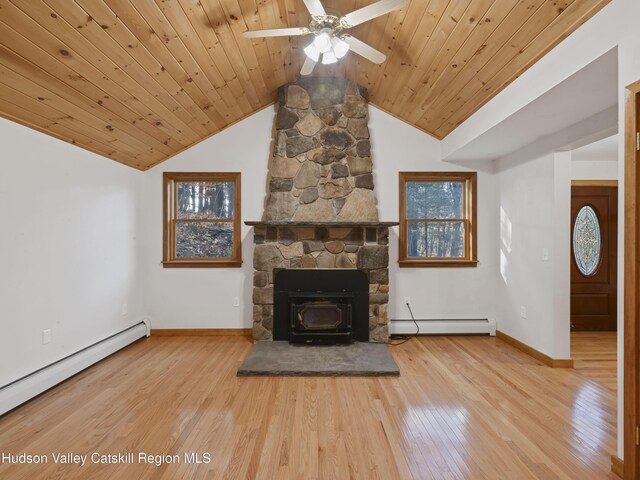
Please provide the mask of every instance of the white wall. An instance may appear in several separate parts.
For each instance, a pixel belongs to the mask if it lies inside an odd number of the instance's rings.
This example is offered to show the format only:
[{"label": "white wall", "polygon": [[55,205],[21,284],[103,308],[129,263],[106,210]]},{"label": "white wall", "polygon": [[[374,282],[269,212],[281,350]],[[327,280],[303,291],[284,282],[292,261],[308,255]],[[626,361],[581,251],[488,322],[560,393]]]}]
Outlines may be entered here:
[{"label": "white wall", "polygon": [[[243,267],[239,269],[166,269],[162,267],[162,171],[240,171],[242,175],[242,220],[259,220],[262,216],[274,113],[273,108],[268,108],[173,158],[146,173],[144,193],[145,235],[143,259],[145,294],[148,315],[154,328],[233,328],[250,327],[252,323],[252,229],[243,225]],[[401,300],[406,296],[410,296],[414,314],[421,318],[493,318],[496,300],[491,290],[493,271],[497,257],[492,245],[495,241],[495,190],[491,173],[480,172],[478,180],[479,198],[479,266],[474,269],[398,269],[397,228],[390,235],[391,290],[390,295],[390,318],[410,318]],[[398,220],[398,172],[416,170],[461,170],[457,167],[439,161],[439,141],[371,106],[370,117],[375,186],[381,220]],[[232,307],[232,298],[238,296],[241,301],[240,307]]]},{"label": "white wall", "polygon": [[571,152],[554,152],[553,157],[554,176],[553,187],[553,218],[554,222],[553,245],[549,253],[549,262],[553,258],[552,264],[553,274],[553,310],[554,318],[552,330],[553,342],[553,358],[565,359],[570,357],[570,293],[571,289],[570,272],[571,244]]},{"label": "white wall", "polygon": [[[409,313],[403,301],[404,297],[410,297],[412,309],[416,318],[437,319],[463,319],[494,318],[497,299],[493,291],[498,256],[494,246],[497,240],[498,223],[496,214],[497,202],[495,177],[492,173],[483,170],[478,172],[478,258],[480,262],[476,268],[398,268],[398,227],[393,228],[390,234],[390,287],[389,318],[394,319],[410,319]],[[468,169],[440,161],[440,142],[418,130],[374,107],[370,107],[370,130],[372,142],[375,188],[381,220],[395,221],[399,219],[398,171],[459,171]]]},{"label": "white wall", "polygon": [[589,144],[576,149],[572,150],[571,163],[571,176],[572,180],[618,180],[618,151],[619,135],[617,134]]},{"label": "white wall", "polygon": [[[144,277],[145,305],[153,328],[247,328],[252,326],[252,267],[253,239],[252,229],[242,224],[242,250],[243,266],[239,268],[162,268],[162,173],[166,171],[200,171],[241,172],[241,199],[242,221],[261,219],[266,188],[267,166],[271,145],[274,111],[273,107],[269,107],[202,142],[145,173],[144,184],[144,247],[142,258]],[[233,297],[240,297],[240,307],[233,307]]]},{"label": "white wall", "polygon": [[572,180],[618,180],[618,164],[617,159],[613,161],[601,160],[573,160],[571,163],[571,176]]},{"label": "white wall", "polygon": [[[0,387],[138,322],[142,319],[140,280],[137,267],[139,195],[142,184],[142,173],[66,143],[0,118],[0,142],[2,146],[0,185],[0,216],[4,221],[0,243]],[[42,345],[42,331],[51,329],[52,342]],[[122,304],[128,304],[128,315],[122,315]]]},{"label": "white wall", "polygon": [[[500,261],[498,290],[500,299],[497,318],[497,326],[499,330],[554,358],[569,358],[569,320],[568,309],[569,287],[569,264],[562,268],[561,259],[566,253],[569,243],[566,232],[555,229],[557,219],[566,217],[567,232],[569,228],[568,208],[563,207],[563,200],[570,195],[569,160],[557,158],[551,153],[520,165],[498,161],[499,208],[500,222]],[[545,250],[549,260],[544,259]]]}]

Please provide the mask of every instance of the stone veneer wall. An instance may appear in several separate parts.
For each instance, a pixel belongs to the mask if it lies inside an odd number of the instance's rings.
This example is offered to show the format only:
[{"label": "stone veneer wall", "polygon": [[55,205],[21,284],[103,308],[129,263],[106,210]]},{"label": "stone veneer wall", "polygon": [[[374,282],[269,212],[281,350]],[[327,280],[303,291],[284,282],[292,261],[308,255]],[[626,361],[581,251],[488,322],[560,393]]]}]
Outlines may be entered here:
[{"label": "stone veneer wall", "polygon": [[271,340],[273,328],[274,269],[283,268],[357,268],[366,272],[369,278],[369,331],[370,341],[386,342],[388,338],[388,315],[387,311],[389,286],[388,259],[388,227],[369,227],[351,226],[347,227],[283,226],[255,226],[254,231],[254,247],[253,310],[253,340]]},{"label": "stone veneer wall", "polygon": [[263,223],[254,227],[253,336],[255,340],[271,340],[273,330],[273,269],[286,268],[358,268],[368,273],[370,289],[369,328],[371,341],[386,341],[388,337],[388,225],[362,226],[362,222],[378,222],[378,216],[373,182],[366,89],[344,79],[327,77],[307,77],[279,88],[272,155],[269,161],[269,171]]},{"label": "stone veneer wall", "polygon": [[272,157],[270,158],[268,184],[263,221],[378,221],[373,179],[369,137],[366,89],[344,79],[328,77],[308,77],[279,88]]}]

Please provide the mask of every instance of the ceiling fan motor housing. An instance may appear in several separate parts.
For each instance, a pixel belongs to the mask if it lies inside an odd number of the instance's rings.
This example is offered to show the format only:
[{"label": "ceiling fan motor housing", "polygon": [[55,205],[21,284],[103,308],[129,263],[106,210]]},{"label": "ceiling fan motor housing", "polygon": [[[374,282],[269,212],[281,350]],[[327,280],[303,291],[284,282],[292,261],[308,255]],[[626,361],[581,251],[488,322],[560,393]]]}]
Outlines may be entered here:
[{"label": "ceiling fan motor housing", "polygon": [[309,26],[310,31],[316,35],[328,29],[331,33],[330,34],[336,35],[340,33],[344,28],[340,21],[341,20],[337,16],[329,15],[325,15],[323,16],[314,16]]}]

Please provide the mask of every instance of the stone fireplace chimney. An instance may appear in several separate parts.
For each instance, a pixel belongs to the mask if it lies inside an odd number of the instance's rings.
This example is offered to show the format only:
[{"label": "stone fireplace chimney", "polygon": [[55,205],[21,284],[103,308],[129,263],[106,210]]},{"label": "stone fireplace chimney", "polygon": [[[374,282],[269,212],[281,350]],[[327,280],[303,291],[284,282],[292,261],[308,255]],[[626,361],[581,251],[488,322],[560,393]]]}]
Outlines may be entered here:
[{"label": "stone fireplace chimney", "polygon": [[279,88],[275,126],[274,148],[269,167],[268,189],[263,221],[322,221],[335,222],[378,221],[378,215],[374,193],[367,110],[366,90],[344,79],[332,78],[308,77]]},{"label": "stone fireplace chimney", "polygon": [[357,269],[366,273],[369,283],[368,321],[369,341],[386,341],[388,337],[388,228],[398,222],[379,222],[374,189],[366,89],[345,79],[326,77],[307,77],[279,88],[272,154],[270,160],[264,213],[261,221],[245,223],[254,226],[254,253],[253,332],[254,340],[283,340],[274,336],[274,321],[278,332],[288,312],[274,311],[274,277],[281,269]]}]

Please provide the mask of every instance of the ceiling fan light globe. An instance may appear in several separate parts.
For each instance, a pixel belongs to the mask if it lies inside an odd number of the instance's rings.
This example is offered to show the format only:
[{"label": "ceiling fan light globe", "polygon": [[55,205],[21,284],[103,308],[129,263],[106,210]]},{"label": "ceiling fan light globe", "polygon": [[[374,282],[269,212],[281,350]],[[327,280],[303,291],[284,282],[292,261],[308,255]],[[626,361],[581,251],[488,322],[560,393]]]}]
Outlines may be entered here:
[{"label": "ceiling fan light globe", "polygon": [[342,58],[348,52],[350,48],[348,44],[337,37],[331,39],[332,44],[332,48],[335,55],[338,59]]},{"label": "ceiling fan light globe", "polygon": [[321,32],[314,39],[313,43],[319,52],[323,54],[327,52],[331,49],[331,38],[329,34],[325,32]]},{"label": "ceiling fan light globe", "polygon": [[308,57],[316,62],[319,60],[320,52],[317,47],[316,48],[315,42],[313,42],[307,46],[304,50],[304,51],[307,56]]},{"label": "ceiling fan light globe", "polygon": [[337,56],[335,54],[332,50],[330,50],[325,53],[323,53],[322,60],[322,64],[332,64],[337,62],[338,60]]}]

